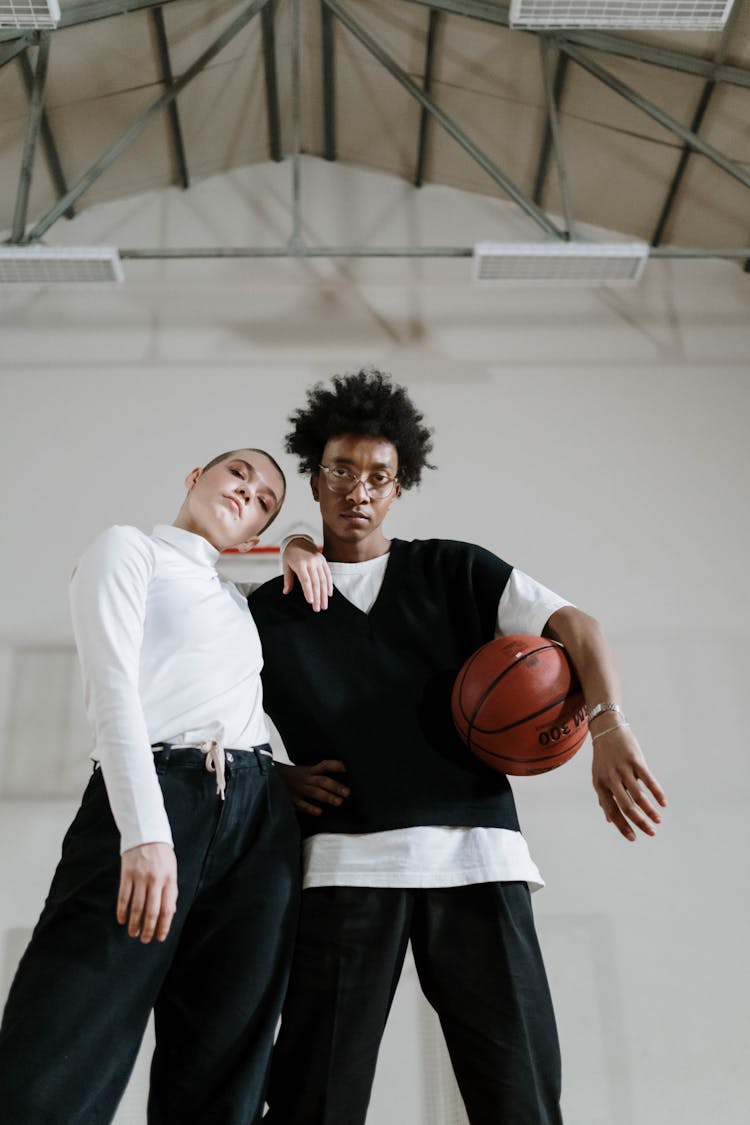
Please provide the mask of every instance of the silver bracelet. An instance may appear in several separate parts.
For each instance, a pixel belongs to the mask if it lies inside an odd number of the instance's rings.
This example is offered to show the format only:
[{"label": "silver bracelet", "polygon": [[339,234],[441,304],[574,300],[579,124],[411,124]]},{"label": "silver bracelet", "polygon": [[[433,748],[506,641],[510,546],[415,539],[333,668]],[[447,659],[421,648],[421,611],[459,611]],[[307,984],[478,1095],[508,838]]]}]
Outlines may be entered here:
[{"label": "silver bracelet", "polygon": [[605,730],[591,736],[592,745],[599,739],[612,732],[619,729],[625,728],[631,725],[626,721],[605,729]]},{"label": "silver bracelet", "polygon": [[624,712],[618,704],[613,702],[601,702],[587,710],[587,718],[589,723],[601,714],[607,712],[615,712],[625,721]]}]

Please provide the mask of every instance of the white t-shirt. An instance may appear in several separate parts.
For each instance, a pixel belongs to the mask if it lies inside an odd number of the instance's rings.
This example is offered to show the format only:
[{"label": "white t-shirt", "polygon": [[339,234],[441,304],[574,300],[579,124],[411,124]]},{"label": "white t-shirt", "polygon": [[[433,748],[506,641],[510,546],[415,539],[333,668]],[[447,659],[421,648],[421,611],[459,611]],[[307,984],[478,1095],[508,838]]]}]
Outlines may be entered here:
[{"label": "white t-shirt", "polygon": [[102,533],[81,558],[72,578],[70,591],[73,628],[81,666],[87,715],[94,739],[92,757],[100,763],[113,815],[121,835],[121,851],[147,842],[173,842],[155,769],[151,744],[164,741],[194,745],[213,739],[225,746],[244,750],[268,741],[268,726],[262,707],[260,640],[245,599],[232,583],[221,578],[214,567],[220,554],[204,538],[169,525],[158,525],[150,536],[132,526],[115,526]]},{"label": "white t-shirt", "polygon": [[[520,832],[505,829],[472,827],[422,826],[363,834],[318,833],[304,841],[304,888],[325,886],[414,887],[448,887],[495,881],[526,881],[533,891],[545,885]],[[499,602],[495,635],[527,634],[540,635],[552,613],[570,604],[519,570],[513,569]],[[329,563],[335,588],[363,612],[369,612],[377,598],[388,563],[387,554],[362,563]]]}]

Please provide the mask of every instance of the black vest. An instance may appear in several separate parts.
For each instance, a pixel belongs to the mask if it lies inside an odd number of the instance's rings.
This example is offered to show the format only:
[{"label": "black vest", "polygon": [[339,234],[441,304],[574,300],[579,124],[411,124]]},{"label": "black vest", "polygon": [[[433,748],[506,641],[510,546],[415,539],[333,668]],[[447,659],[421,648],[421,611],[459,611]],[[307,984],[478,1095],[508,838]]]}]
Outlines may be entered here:
[{"label": "black vest", "polygon": [[335,589],[327,610],[315,614],[305,601],[297,582],[291,594],[283,595],[281,577],[265,583],[250,596],[249,605],[262,639],[264,707],[279,730],[291,761],[311,765],[325,758],[340,758],[346,765],[351,794],[338,809],[326,805],[320,817],[304,816],[303,831],[361,833],[421,825],[476,826],[519,829],[508,779],[475,759],[458,738],[451,718],[450,695],[456,674],[469,655],[494,636],[498,603],[513,568],[481,547],[447,540],[393,541],[381,591],[369,614],[362,613]]}]

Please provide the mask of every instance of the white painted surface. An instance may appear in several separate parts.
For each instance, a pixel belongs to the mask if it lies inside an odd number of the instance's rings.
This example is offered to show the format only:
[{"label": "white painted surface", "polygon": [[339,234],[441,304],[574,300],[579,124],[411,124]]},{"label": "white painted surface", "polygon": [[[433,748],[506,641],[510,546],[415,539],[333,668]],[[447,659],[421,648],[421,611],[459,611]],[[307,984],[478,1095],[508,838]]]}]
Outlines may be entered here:
[{"label": "white painted surface", "polygon": [[[501,291],[469,287],[467,263],[390,262],[130,264],[122,289],[0,294],[0,469],[4,539],[0,604],[1,644],[68,642],[66,583],[74,559],[101,527],[118,520],[147,528],[178,510],[184,473],[221,450],[249,442],[279,450],[287,416],[313,380],[372,362],[406,383],[436,431],[435,472],[391,514],[394,534],[479,540],[599,617],[619,651],[628,715],[672,801],[657,839],[628,846],[602,820],[588,780],[589,747],[559,773],[514,784],[523,827],[549,885],[534,900],[563,1042],[566,1121],[571,1125],[746,1125],[749,979],[744,969],[747,929],[748,667],[746,599],[750,281],[734,264],[650,264],[639,288],[629,291]],[[519,219],[507,207],[440,189],[417,191],[382,176],[304,161],[307,234],[320,240],[394,242],[417,230],[426,242],[519,236]],[[70,243],[97,236],[124,246],[194,233],[202,221],[205,241],[282,239],[288,228],[283,169],[263,167],[202,185],[220,196],[223,207],[201,216],[201,194],[168,193],[90,211],[57,231]],[[457,1125],[438,1044],[409,971],[397,996],[383,1051],[368,1125]],[[0,807],[0,932],[16,951],[18,931],[33,925],[72,805],[47,802]],[[288,504],[276,527],[316,521],[306,485],[283,455],[291,479]],[[143,1069],[118,1121],[142,1122]],[[28,749],[4,724],[1,762]],[[7,655],[0,660],[0,699],[9,695]]]}]

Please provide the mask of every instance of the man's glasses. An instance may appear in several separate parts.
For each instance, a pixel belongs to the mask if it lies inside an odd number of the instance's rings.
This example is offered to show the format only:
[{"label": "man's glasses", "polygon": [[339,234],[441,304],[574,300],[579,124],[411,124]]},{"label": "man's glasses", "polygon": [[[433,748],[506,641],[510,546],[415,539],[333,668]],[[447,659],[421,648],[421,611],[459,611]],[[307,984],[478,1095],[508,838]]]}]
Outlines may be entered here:
[{"label": "man's glasses", "polygon": [[385,499],[391,495],[397,482],[397,478],[388,476],[385,472],[376,472],[365,478],[359,477],[348,468],[341,466],[334,466],[328,467],[321,464],[319,468],[324,472],[327,485],[332,492],[345,495],[351,493],[360,482],[363,486],[369,497],[374,500]]}]

